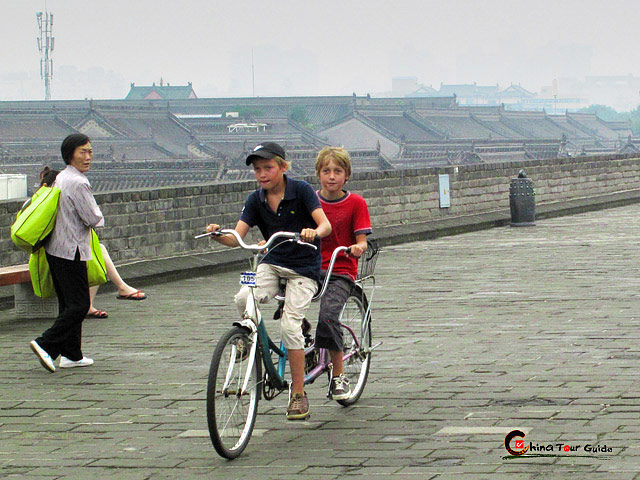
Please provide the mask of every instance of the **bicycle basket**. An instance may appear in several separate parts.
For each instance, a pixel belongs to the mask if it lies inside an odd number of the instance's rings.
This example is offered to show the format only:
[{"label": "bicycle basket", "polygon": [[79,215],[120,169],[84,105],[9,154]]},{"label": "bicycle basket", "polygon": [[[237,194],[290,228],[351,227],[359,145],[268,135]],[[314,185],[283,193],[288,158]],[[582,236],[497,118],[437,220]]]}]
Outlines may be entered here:
[{"label": "bicycle basket", "polygon": [[376,239],[367,239],[367,249],[364,254],[360,259],[359,265],[359,269],[357,279],[360,280],[367,278],[373,275],[375,270],[375,267],[380,250],[379,244]]}]

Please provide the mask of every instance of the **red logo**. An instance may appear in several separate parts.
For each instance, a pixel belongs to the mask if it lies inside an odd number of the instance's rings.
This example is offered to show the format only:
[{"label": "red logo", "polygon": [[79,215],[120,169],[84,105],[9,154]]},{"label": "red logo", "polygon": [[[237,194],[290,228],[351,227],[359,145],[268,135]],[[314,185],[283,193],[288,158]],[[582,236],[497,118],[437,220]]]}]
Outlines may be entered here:
[{"label": "red logo", "polygon": [[[524,446],[524,441],[525,433],[519,430],[513,430],[506,435],[505,440],[505,448],[511,455],[518,456],[525,454],[530,448]],[[514,444],[515,450],[510,446],[511,442],[514,438],[520,438],[523,440],[515,440]]]}]

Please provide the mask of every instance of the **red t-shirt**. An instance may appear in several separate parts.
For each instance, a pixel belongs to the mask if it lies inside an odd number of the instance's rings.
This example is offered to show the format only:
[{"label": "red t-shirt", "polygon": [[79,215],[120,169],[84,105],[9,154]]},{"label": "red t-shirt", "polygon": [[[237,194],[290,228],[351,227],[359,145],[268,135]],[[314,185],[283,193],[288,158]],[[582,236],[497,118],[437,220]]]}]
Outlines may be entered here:
[{"label": "red t-shirt", "polygon": [[[317,193],[323,210],[332,226],[332,233],[321,240],[322,270],[328,269],[332,253],[339,246],[348,246],[356,244],[356,234],[368,234],[372,232],[370,219],[367,205],[364,199],[359,195],[349,192],[340,199],[331,201],[323,198],[318,190]],[[356,280],[357,270],[358,259],[346,255],[342,253],[337,256],[333,272],[338,274],[347,275]]]}]

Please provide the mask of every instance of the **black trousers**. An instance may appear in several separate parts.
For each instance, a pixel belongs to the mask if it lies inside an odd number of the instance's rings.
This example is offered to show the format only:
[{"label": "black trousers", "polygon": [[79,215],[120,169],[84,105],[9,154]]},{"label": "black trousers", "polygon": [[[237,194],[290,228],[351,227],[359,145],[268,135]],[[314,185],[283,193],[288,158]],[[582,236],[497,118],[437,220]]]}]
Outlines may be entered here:
[{"label": "black trousers", "polygon": [[73,361],[81,360],[83,356],[81,347],[82,323],[90,307],[90,301],[86,262],[80,260],[80,253],[76,251],[75,260],[69,260],[46,254],[59,304],[59,314],[52,326],[41,335],[36,341],[54,360],[60,355],[64,356]]}]

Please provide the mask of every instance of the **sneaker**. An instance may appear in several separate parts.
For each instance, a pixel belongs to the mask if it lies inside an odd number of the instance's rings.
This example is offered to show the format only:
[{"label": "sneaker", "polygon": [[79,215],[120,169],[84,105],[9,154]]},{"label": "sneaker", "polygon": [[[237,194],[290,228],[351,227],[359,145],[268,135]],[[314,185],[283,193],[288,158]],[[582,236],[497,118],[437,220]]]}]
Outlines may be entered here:
[{"label": "sneaker", "polygon": [[67,358],[68,357],[61,356],[59,366],[61,368],[66,368],[83,367],[92,365],[94,363],[93,359],[88,358],[84,356],[81,360],[73,361]]},{"label": "sneaker", "polygon": [[287,410],[287,420],[303,420],[309,417],[310,413],[309,404],[308,398],[306,393],[302,394],[293,394],[289,403]]},{"label": "sneaker", "polygon": [[53,360],[49,354],[43,349],[39,345],[35,340],[30,342],[30,347],[35,354],[38,358],[42,366],[47,370],[52,373],[56,370]]},{"label": "sneaker", "polygon": [[330,395],[333,400],[343,400],[349,398],[351,392],[348,378],[343,374],[342,374],[337,377],[333,377],[331,381],[331,386]]}]

